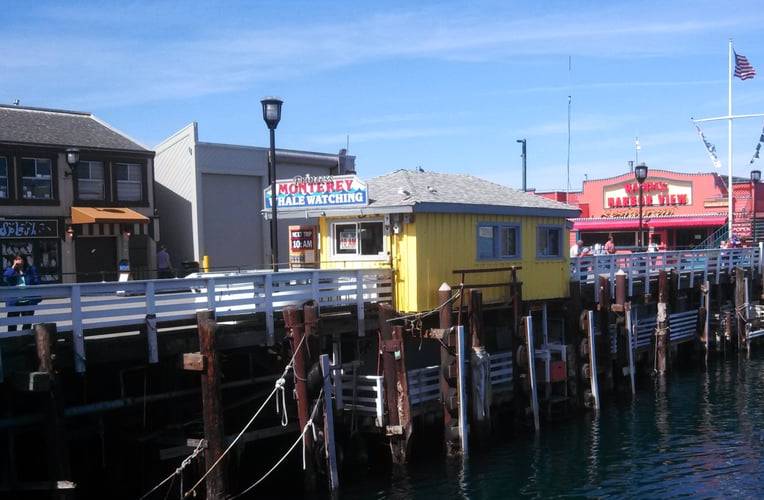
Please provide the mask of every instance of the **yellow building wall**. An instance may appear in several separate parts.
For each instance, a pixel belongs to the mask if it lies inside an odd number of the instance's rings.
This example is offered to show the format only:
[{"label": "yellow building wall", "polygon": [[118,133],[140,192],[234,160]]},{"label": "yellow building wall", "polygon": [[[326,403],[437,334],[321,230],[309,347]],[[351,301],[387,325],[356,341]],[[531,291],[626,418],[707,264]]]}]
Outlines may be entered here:
[{"label": "yellow building wall", "polygon": [[[321,218],[319,223],[321,267],[327,269],[350,268],[390,267],[391,263],[394,273],[395,309],[401,312],[418,312],[437,307],[437,290],[444,281],[454,286],[459,283],[460,276],[452,273],[453,269],[471,269],[522,266],[517,278],[523,283],[523,300],[537,300],[567,297],[569,292],[569,261],[567,248],[568,236],[563,217],[524,217],[464,214],[415,213],[411,223],[402,225],[400,233],[388,236],[390,259],[371,261],[332,261],[330,223],[343,220],[339,218]],[[521,258],[514,260],[477,260],[477,223],[518,223],[521,228]],[[558,260],[536,259],[536,229],[538,225],[558,225],[563,227],[562,258]],[[466,275],[466,284],[480,284],[508,282],[510,278],[509,271]],[[484,303],[506,300],[508,290],[503,288],[489,288],[483,290]]]}]

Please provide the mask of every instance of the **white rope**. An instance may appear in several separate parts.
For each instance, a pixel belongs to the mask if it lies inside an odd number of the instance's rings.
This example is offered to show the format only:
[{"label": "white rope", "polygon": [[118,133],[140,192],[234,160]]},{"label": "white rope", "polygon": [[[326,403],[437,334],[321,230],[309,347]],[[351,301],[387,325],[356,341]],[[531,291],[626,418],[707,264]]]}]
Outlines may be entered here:
[{"label": "white rope", "polygon": [[177,475],[179,475],[181,479],[181,486],[182,484],[182,470],[189,465],[193,459],[195,459],[204,448],[205,440],[200,440],[193,452],[181,462],[180,466],[175,469],[172,473],[139,499],[143,500],[148,497]]},{"label": "white rope", "polygon": [[[231,497],[231,500],[234,500],[244,495],[256,487],[261,483],[284,462],[304,437],[308,430],[309,429],[313,429],[313,433],[315,438],[315,428],[313,422],[314,417],[317,409],[322,400],[323,393],[323,389],[322,387],[311,414],[311,416],[299,436],[282,457],[259,479],[241,492]],[[303,457],[305,453],[303,444]],[[305,468],[305,457],[303,465]]]},{"label": "white rope", "polygon": [[[275,384],[276,390],[280,394],[280,398],[278,393],[275,399],[276,403],[276,414],[281,413],[281,423],[282,427],[286,427],[288,424],[288,416],[286,406],[286,399],[285,390],[284,386],[286,382],[286,380],[283,376],[277,380]],[[281,412],[280,409],[280,400],[281,398]]]},{"label": "white rope", "polygon": [[[316,442],[317,440],[317,434],[313,420],[312,415],[311,418],[307,421],[306,426],[306,430],[309,426],[312,431],[313,441]],[[303,459],[303,470],[306,470],[307,466],[306,458],[307,448],[305,439],[303,439],[302,457]],[[303,434],[304,436],[304,431]]]},{"label": "white rope", "polygon": [[290,361],[286,366],[281,377],[277,380],[273,390],[269,394],[258,409],[227,448],[223,452],[220,456],[206,472],[200,478],[184,495],[185,498],[194,493],[196,489],[217,466],[228,453],[237,443],[246,431],[252,424],[265,407],[270,400],[279,390],[279,382],[284,380],[294,363],[295,358],[301,347],[306,337],[305,335],[297,346]]}]

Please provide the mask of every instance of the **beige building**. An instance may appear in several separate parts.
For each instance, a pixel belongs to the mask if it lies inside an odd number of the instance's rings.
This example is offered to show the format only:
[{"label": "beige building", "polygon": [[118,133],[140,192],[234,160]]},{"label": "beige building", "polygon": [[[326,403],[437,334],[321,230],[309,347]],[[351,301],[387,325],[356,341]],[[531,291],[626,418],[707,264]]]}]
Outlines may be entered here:
[{"label": "beige building", "polygon": [[[17,253],[36,267],[43,283],[115,280],[119,263],[129,265],[133,278],[151,277],[156,267],[156,244],[159,229],[154,207],[153,152],[89,113],[5,105],[0,105],[0,251],[5,269]],[[71,154],[67,162],[67,149]]]}]

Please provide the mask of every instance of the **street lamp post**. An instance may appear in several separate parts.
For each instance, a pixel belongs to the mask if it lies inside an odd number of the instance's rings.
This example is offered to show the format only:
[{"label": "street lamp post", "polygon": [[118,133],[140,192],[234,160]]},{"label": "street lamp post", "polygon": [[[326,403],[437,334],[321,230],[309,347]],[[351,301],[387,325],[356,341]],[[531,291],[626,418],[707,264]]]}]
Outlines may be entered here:
[{"label": "street lamp post", "polygon": [[751,183],[752,213],[752,227],[753,245],[757,245],[757,236],[756,213],[756,184],[758,184],[761,179],[761,171],[757,170],[752,170],[750,174]]},{"label": "street lamp post", "polygon": [[278,244],[277,221],[276,159],[275,148],[275,130],[281,118],[281,110],[283,103],[281,99],[273,97],[267,97],[261,100],[263,114],[263,118],[270,132],[270,150],[269,173],[269,182],[271,190],[271,205],[272,213],[270,229],[271,236],[272,270],[278,273]]},{"label": "street lamp post", "polygon": [[644,163],[640,163],[635,167],[634,172],[635,177],[639,185],[639,231],[640,251],[644,251],[643,217],[643,183],[648,175],[648,168]]},{"label": "street lamp post", "polygon": [[66,148],[66,160],[67,164],[70,168],[70,173],[74,173],[76,167],[79,162],[80,154],[79,149],[75,148]]},{"label": "street lamp post", "polygon": [[525,193],[527,190],[526,176],[527,156],[526,149],[527,143],[526,139],[519,139],[515,142],[522,144],[521,154],[522,162],[522,189]]}]

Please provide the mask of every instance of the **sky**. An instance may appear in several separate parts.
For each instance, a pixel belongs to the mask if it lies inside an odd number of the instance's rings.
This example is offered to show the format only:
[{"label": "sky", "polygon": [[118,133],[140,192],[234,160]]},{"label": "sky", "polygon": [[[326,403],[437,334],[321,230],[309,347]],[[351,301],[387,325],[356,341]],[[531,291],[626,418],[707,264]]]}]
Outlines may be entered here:
[{"label": "sky", "polygon": [[[571,99],[570,188],[579,190],[583,179],[616,175],[628,170],[627,161],[635,159],[634,137],[640,140],[639,159],[651,168],[694,172],[715,170],[690,119],[727,114],[727,42],[730,37],[759,73],[753,80],[734,80],[734,113],[764,113],[764,12],[756,1],[553,1],[395,2],[233,1],[219,2],[77,2],[3,2],[0,17],[4,27],[0,73],[0,102],[89,111],[151,148],[187,124],[196,120],[201,141],[263,146],[269,141],[259,102],[263,96],[278,95],[286,101],[277,133],[277,147],[334,153],[349,143],[360,177],[368,178],[401,168],[472,174],[515,187],[521,187],[520,138],[527,138],[528,186],[539,190],[566,189],[568,95]],[[735,121],[734,174],[747,177],[752,168],[750,161],[764,124],[764,118]],[[717,147],[726,174],[727,122],[705,123],[706,138]]]}]

